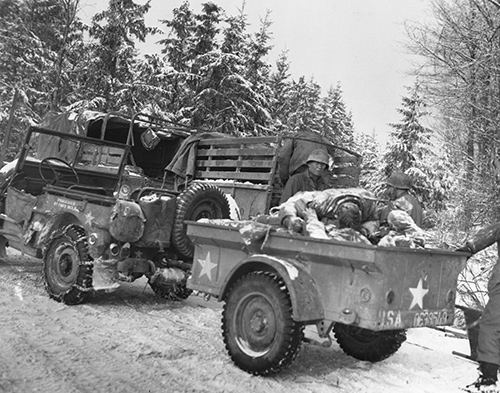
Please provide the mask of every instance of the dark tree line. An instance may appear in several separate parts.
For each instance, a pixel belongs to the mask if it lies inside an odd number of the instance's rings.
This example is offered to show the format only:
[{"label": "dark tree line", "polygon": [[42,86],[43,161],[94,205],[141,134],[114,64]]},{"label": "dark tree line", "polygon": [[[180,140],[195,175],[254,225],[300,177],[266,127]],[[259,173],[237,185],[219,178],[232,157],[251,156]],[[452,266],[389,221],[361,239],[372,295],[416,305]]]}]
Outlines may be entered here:
[{"label": "dark tree line", "polygon": [[[340,83],[323,95],[317,82],[302,76],[295,80],[289,73],[290,62],[285,51],[273,65],[267,57],[272,47],[270,14],[264,15],[255,33],[250,32],[244,8],[236,15],[228,15],[220,6],[210,2],[204,3],[199,11],[193,10],[188,2],[173,10],[170,19],[158,15],[162,28],[146,26],[145,19],[151,4],[140,5],[131,0],[110,0],[106,9],[94,15],[88,26],[79,18],[79,0],[0,0],[0,134],[3,140],[10,136],[9,150],[0,152],[3,160],[15,156],[27,125],[38,123],[48,111],[88,109],[119,112],[129,115],[138,112],[144,112],[196,127],[214,130],[233,135],[270,135],[307,129],[321,133],[336,142],[352,146],[353,128],[351,116],[344,103]],[[140,54],[136,45],[152,36],[161,46],[159,53]]]},{"label": "dark tree line", "polygon": [[[416,179],[417,193],[426,206],[438,210],[446,208],[446,198],[451,182],[447,174],[447,158],[440,160],[430,147],[436,143],[430,139],[434,132],[423,126],[425,82],[402,100],[401,122],[392,124],[392,139],[385,152],[366,134],[354,139],[352,117],[344,102],[342,88],[338,82],[324,93],[314,80],[305,76],[291,77],[288,53],[283,51],[271,65],[268,57],[273,45],[270,14],[264,15],[257,27],[251,30],[244,9],[230,16],[218,4],[207,2],[194,11],[187,0],[167,16],[157,15],[161,28],[148,27],[144,19],[150,10],[150,2],[140,5],[131,0],[110,0],[105,10],[94,15],[89,24],[83,23],[79,16],[79,0],[0,0],[0,129],[0,136],[4,142],[0,150],[0,159],[9,159],[15,156],[28,125],[38,123],[47,112],[85,109],[120,112],[129,116],[137,112],[144,112],[194,127],[208,129],[234,135],[273,135],[304,130],[319,132],[334,143],[363,152],[362,185],[377,190],[383,183],[386,175],[393,169],[405,170]],[[157,53],[138,53],[137,44],[149,39],[158,42],[160,48]],[[459,112],[461,107],[455,102],[448,110]],[[459,138],[468,146],[464,134]],[[482,143],[490,149],[487,138]],[[458,160],[456,153],[450,159]],[[488,130],[494,126],[490,120]]]}]

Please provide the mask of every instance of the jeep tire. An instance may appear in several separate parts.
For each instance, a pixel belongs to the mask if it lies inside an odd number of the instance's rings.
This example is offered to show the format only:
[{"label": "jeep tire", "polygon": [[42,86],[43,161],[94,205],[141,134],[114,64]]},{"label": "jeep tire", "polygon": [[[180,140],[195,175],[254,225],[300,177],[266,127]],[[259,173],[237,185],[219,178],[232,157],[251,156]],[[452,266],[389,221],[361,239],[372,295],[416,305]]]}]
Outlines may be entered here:
[{"label": "jeep tire", "polygon": [[186,224],[183,222],[187,220],[195,221],[202,218],[214,219],[229,218],[230,214],[230,210],[228,202],[223,192],[217,187],[211,184],[205,183],[195,183],[182,192],[177,199],[176,213],[172,233],[172,242],[180,257],[187,260],[192,260],[194,253],[194,246],[186,234]]},{"label": "jeep tire", "polygon": [[83,302],[92,289],[92,278],[93,266],[88,253],[88,245],[85,231],[80,227],[76,225],[69,225],[51,239],[43,261],[43,270],[46,290],[51,298],[69,305],[79,304]]}]

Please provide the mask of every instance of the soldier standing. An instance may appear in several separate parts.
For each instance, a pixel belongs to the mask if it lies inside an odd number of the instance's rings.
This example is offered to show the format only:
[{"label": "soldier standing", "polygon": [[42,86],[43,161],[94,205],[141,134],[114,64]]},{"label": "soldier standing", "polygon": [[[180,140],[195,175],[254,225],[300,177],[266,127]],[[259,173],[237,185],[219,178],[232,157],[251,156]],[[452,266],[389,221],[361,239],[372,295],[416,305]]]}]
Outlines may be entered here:
[{"label": "soldier standing", "polygon": [[[479,363],[479,370],[480,374],[478,380],[467,386],[466,391],[473,393],[479,392],[498,393],[497,382],[497,376],[500,363],[500,255],[494,267],[487,286],[489,299],[479,321],[479,332],[477,352],[477,359]],[[488,247],[496,242],[500,252],[500,223],[496,223],[480,230],[477,234],[467,241],[465,246],[461,247],[458,251],[466,251],[474,254]]]},{"label": "soldier standing", "polygon": [[298,192],[303,191],[320,191],[329,188],[323,177],[325,171],[329,163],[329,157],[325,150],[321,149],[316,149],[311,152],[306,160],[307,168],[305,171],[297,173],[289,178],[284,188],[281,196],[280,203],[283,203]]},{"label": "soldier standing", "polygon": [[389,177],[386,182],[387,187],[386,196],[390,201],[385,209],[381,213],[381,222],[386,221],[388,213],[393,210],[402,210],[410,215],[417,226],[421,227],[423,219],[423,210],[419,201],[412,195],[408,192],[411,188],[411,178],[406,174],[395,170]]}]

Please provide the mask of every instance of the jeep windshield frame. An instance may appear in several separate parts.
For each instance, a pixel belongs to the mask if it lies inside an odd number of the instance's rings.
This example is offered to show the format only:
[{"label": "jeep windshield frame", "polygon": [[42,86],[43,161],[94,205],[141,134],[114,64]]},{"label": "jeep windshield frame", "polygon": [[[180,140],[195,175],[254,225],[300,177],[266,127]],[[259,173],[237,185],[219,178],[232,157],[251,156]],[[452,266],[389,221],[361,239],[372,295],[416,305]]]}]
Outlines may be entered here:
[{"label": "jeep windshield frame", "polygon": [[[44,166],[44,170],[50,174],[50,165],[58,170],[70,172],[76,171],[80,180],[84,179],[89,188],[100,179],[105,182],[109,190],[118,190],[122,176],[130,154],[130,146],[125,144],[51,130],[33,126],[29,128],[14,171],[14,175],[9,183],[17,182],[20,178],[30,179],[36,184],[33,188],[33,194],[37,194],[48,185],[52,188],[62,188],[49,184],[42,186],[43,181],[38,173],[42,171],[41,166],[44,159],[51,158],[59,159],[67,163],[68,167],[56,161]],[[94,164],[89,161],[95,159]]]}]

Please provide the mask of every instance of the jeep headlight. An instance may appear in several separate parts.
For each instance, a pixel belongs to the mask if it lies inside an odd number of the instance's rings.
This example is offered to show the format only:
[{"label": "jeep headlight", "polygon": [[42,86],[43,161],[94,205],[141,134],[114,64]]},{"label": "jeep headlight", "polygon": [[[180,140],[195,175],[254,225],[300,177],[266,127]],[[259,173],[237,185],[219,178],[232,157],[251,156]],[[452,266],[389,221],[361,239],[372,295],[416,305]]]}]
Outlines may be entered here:
[{"label": "jeep headlight", "polygon": [[127,184],[122,184],[119,191],[119,198],[124,198],[124,199],[129,197],[131,192],[131,187]]}]

